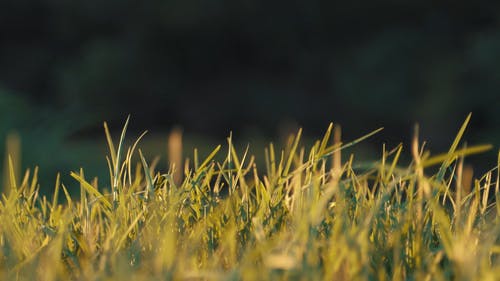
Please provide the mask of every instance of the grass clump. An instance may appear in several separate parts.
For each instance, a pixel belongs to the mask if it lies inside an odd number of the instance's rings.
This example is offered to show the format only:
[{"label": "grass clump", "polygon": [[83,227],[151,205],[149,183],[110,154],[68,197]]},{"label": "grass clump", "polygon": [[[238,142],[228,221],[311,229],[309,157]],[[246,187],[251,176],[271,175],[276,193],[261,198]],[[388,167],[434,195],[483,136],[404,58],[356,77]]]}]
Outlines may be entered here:
[{"label": "grass clump", "polygon": [[[0,207],[0,279],[5,280],[494,280],[500,273],[499,177],[498,166],[468,186],[466,178],[471,173],[462,165],[465,155],[486,151],[490,146],[485,145],[459,148],[459,144],[470,116],[464,123],[449,151],[433,157],[426,152],[416,136],[410,148],[413,159],[409,166],[399,164],[403,144],[389,150],[384,149],[380,160],[360,169],[352,156],[342,163],[340,152],[378,131],[346,144],[340,141],[340,131],[329,127],[323,139],[316,142],[308,151],[300,147],[301,130],[290,141],[283,151],[277,152],[272,144],[266,149],[264,170],[259,172],[247,150],[238,155],[230,137],[224,153],[220,145],[202,162],[196,153],[192,164],[172,163],[170,171],[156,172],[154,162],[148,162],[137,148],[139,140],[127,149],[124,144],[127,121],[116,149],[108,130],[105,126],[110,152],[108,158],[110,181],[101,188],[96,179],[88,180],[82,170],[70,174],[80,186],[80,199],[73,199],[66,186],[57,178],[52,198],[40,195],[36,169],[32,175],[27,172],[19,184],[14,169],[10,169],[9,191],[3,194]],[[426,175],[426,168],[440,164],[436,175]],[[225,153],[222,161],[213,160]]]}]

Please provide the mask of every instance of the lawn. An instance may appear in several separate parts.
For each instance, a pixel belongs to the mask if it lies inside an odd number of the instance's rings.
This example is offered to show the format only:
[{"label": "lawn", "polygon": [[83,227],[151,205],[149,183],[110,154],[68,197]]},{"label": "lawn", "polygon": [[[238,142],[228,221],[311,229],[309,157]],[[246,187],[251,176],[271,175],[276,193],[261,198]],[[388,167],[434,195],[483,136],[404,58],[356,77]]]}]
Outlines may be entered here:
[{"label": "lawn", "polygon": [[[56,179],[52,195],[41,194],[35,169],[19,175],[14,162],[7,160],[10,166],[0,205],[0,279],[5,280],[496,280],[500,273],[500,201],[498,164],[482,176],[474,178],[464,160],[466,156],[491,150],[491,145],[463,145],[461,140],[470,119],[470,114],[460,128],[448,151],[437,155],[430,155],[416,129],[413,143],[381,148],[380,159],[369,162],[357,160],[356,145],[380,131],[368,132],[357,139],[342,142],[337,126],[329,125],[323,138],[303,147],[300,130],[281,145],[269,144],[258,162],[245,146],[236,148],[230,135],[226,144],[200,148],[186,161],[181,153],[183,142],[174,133],[168,140],[168,168],[162,169],[156,160],[144,156],[141,137],[129,146],[125,144],[128,119],[120,136],[112,136],[106,126],[107,153],[108,179],[89,178],[83,169],[71,172],[72,184]],[[410,163],[402,163],[403,154],[412,159]],[[346,149],[354,150],[353,154],[345,155]]]}]

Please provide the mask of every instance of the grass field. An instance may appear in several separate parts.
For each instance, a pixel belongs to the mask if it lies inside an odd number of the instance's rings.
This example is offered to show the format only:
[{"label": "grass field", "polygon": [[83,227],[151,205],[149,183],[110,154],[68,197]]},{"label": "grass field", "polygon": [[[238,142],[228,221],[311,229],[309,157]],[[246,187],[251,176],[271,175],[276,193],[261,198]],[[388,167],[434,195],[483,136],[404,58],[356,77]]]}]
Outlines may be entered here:
[{"label": "grass field", "polygon": [[[342,152],[381,130],[376,130],[344,144],[335,126],[330,126],[323,137],[306,150],[302,145],[300,130],[285,143],[283,151],[271,143],[266,149],[262,166],[258,168],[248,150],[237,151],[230,136],[225,145],[211,148],[209,153],[195,153],[189,161],[182,160],[182,141],[179,135],[172,135],[168,143],[170,167],[167,171],[157,171],[157,163],[143,156],[140,139],[128,148],[124,143],[128,120],[118,141],[114,142],[107,128],[109,179],[88,179],[83,170],[71,172],[71,176],[80,185],[79,196],[71,196],[67,186],[57,178],[52,196],[41,195],[36,170],[17,175],[14,161],[9,161],[8,177],[0,205],[0,280],[496,280],[500,273],[500,194],[498,165],[481,177],[473,178],[470,168],[464,164],[465,156],[490,150],[490,145],[464,146],[460,142],[470,118],[469,114],[446,154],[430,155],[416,133],[412,144],[381,148],[381,159],[369,163],[357,161],[356,154],[341,157]],[[407,165],[400,164],[400,159],[406,152],[414,159]],[[430,168],[438,172],[429,175]]]}]

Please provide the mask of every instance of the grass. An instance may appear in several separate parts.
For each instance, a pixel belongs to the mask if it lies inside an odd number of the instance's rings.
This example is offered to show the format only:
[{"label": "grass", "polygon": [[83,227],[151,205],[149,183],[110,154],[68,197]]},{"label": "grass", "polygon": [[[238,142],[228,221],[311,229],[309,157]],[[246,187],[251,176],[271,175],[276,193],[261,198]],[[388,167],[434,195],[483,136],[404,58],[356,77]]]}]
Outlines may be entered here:
[{"label": "grass", "polygon": [[[413,142],[408,148],[414,160],[408,165],[399,164],[401,155],[406,152],[402,144],[392,148],[383,147],[380,159],[368,165],[357,163],[354,154],[342,162],[341,152],[380,131],[374,131],[354,141],[342,144],[339,130],[330,125],[324,137],[307,150],[300,143],[301,130],[290,138],[281,152],[271,143],[265,152],[265,167],[258,169],[247,149],[238,154],[229,136],[226,146],[217,146],[204,158],[195,153],[192,160],[183,163],[177,152],[183,148],[180,136],[170,137],[170,167],[168,171],[156,171],[156,162],[146,160],[140,148],[140,138],[128,148],[125,144],[127,121],[118,142],[114,143],[107,127],[109,180],[105,185],[87,177],[82,169],[71,173],[77,185],[67,186],[57,178],[52,196],[40,195],[36,170],[17,177],[14,161],[9,161],[8,177],[0,205],[0,279],[5,280],[495,280],[500,273],[500,200],[498,165],[480,178],[472,180],[470,171],[464,163],[464,156],[489,150],[490,145],[460,146],[460,142],[470,118],[469,114],[447,153],[430,156],[416,134]],[[70,189],[79,185],[80,194],[78,201],[70,195]],[[435,175],[428,175],[427,171],[434,166],[439,166]]]}]

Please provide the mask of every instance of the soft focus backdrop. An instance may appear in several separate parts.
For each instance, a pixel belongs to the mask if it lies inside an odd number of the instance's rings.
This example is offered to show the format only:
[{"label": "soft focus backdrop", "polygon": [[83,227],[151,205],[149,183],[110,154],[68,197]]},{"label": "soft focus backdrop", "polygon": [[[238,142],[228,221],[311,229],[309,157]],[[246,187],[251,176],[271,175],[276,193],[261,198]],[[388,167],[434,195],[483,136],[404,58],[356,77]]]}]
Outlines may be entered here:
[{"label": "soft focus backdrop", "polygon": [[[103,120],[109,121],[116,137],[127,115],[132,115],[131,137],[148,128],[153,133],[146,141],[151,155],[164,154],[166,134],[176,125],[183,128],[188,145],[207,147],[224,140],[231,129],[242,142],[255,141],[257,146],[271,139],[282,139],[282,135],[303,126],[307,137],[318,137],[331,121],[342,124],[344,140],[353,139],[381,126],[387,127],[382,134],[371,140],[367,154],[379,155],[382,142],[393,146],[402,141],[409,143],[414,123],[420,123],[422,139],[430,140],[428,147],[434,152],[445,151],[468,112],[473,112],[473,120],[465,139],[470,143],[492,143],[497,151],[500,137],[500,1],[432,1],[428,0],[330,1],[185,0],[181,1],[81,0],[1,0],[0,5],[0,136],[3,147],[8,136],[19,135],[21,141],[20,164],[22,170],[40,163],[43,182],[52,183],[58,170],[65,174],[84,165],[92,176],[105,174]],[[494,151],[475,164],[482,169],[494,166],[496,156]],[[262,154],[260,146],[254,153]]]}]

